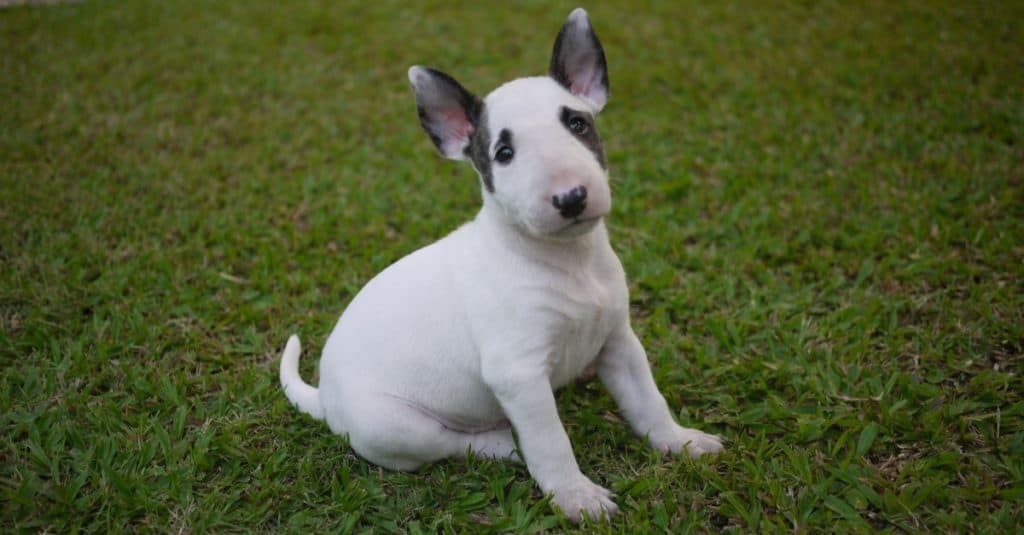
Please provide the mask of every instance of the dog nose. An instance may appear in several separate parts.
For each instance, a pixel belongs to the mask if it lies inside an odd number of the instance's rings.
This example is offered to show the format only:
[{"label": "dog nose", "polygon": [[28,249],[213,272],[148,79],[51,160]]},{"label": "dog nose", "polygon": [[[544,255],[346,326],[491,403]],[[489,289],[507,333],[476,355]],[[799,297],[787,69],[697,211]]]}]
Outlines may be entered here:
[{"label": "dog nose", "polygon": [[581,185],[575,187],[568,191],[552,197],[552,203],[556,209],[558,209],[562,217],[569,219],[574,218],[584,211],[586,207],[587,192],[585,187]]}]

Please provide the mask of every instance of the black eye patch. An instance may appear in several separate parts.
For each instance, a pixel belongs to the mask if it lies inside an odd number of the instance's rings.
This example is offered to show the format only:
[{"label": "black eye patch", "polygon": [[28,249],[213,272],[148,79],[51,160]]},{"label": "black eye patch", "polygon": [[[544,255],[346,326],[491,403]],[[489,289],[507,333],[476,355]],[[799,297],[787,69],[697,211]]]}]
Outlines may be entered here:
[{"label": "black eye patch", "polygon": [[589,113],[584,111],[571,109],[563,106],[560,111],[560,121],[565,128],[586,147],[593,153],[596,159],[603,169],[607,169],[607,165],[601,140],[595,128],[593,116]]},{"label": "black eye patch", "polygon": [[498,141],[495,148],[494,156],[494,160],[501,164],[506,164],[510,163],[514,156],[514,149],[512,143],[512,133],[507,129],[502,129],[499,134]]}]

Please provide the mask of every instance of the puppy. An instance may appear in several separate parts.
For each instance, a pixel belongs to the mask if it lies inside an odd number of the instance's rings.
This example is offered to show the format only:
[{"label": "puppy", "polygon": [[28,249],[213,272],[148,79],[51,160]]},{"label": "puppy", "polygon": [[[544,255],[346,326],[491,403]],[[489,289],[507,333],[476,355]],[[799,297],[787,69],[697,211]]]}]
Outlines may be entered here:
[{"label": "puppy", "polygon": [[401,259],[367,283],[345,310],[323,348],[318,389],[303,382],[298,373],[299,339],[289,338],[281,360],[280,377],[286,396],[301,411],[326,422],[333,432],[348,436],[351,446],[361,457],[386,468],[411,471],[426,463],[470,452],[487,458],[523,460],[538,485],[571,520],[613,514],[618,510],[609,492],[581,473],[556,408],[553,392],[581,375],[585,368],[594,367],[636,433],[662,452],[686,452],[694,457],[722,450],[720,438],[678,425],[654,382],[644,349],[630,326],[628,292],[622,265],[610,246],[604,220],[611,207],[606,158],[594,120],[610,96],[605,54],[584,10],[575,9],[557,35],[547,76],[520,78],[503,84],[481,100],[445,73],[416,65],[408,70],[422,126],[444,157],[471,162],[481,180],[483,204],[475,219],[440,240]]}]

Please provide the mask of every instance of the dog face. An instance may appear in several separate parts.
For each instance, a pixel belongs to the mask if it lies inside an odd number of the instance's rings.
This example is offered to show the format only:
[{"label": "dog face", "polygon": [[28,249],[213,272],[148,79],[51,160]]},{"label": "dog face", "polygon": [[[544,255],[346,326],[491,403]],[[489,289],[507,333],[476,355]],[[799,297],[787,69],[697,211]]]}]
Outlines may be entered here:
[{"label": "dog face", "polygon": [[501,86],[481,100],[445,73],[420,66],[410,67],[409,76],[416,98],[421,124],[442,154],[448,158],[470,161],[480,176],[486,204],[493,204],[505,220],[531,236],[545,238],[571,238],[589,232],[611,208],[606,157],[593,119],[607,101],[609,89],[604,52],[583,9],[572,12],[556,38],[548,76],[516,79]]}]

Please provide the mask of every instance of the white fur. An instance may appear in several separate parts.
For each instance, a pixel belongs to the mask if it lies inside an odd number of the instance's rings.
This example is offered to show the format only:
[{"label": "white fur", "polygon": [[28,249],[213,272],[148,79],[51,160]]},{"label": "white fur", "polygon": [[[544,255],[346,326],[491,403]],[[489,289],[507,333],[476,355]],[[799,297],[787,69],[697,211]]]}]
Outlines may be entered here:
[{"label": "white fur", "polygon": [[[483,206],[475,219],[444,238],[401,259],[372,279],[348,305],[322,351],[319,389],[304,384],[298,374],[299,339],[290,338],[281,362],[281,381],[287,396],[300,410],[326,422],[334,433],[347,435],[354,450],[369,461],[391,469],[414,470],[425,463],[474,451],[476,455],[499,459],[519,459],[520,451],[537,483],[571,519],[614,513],[617,508],[609,492],[582,475],[557,412],[553,391],[580,376],[584,369],[593,364],[635,432],[666,453],[686,451],[694,457],[722,449],[718,437],[676,425],[652,378],[645,352],[630,326],[626,280],[620,261],[611,249],[603,219],[610,209],[608,177],[593,155],[559,123],[557,111],[563,105],[597,113],[597,107],[545,77],[518,79],[497,88],[485,100],[493,150],[500,128],[513,131],[517,154],[509,166],[494,165],[495,193],[485,192]],[[587,209],[570,222],[551,205],[551,197],[580,184],[588,188]],[[518,436],[518,451],[509,422]]]}]

